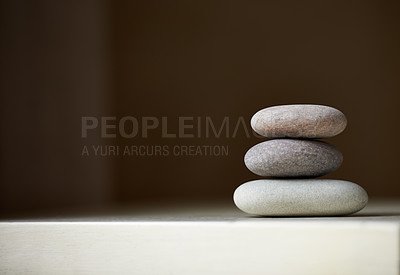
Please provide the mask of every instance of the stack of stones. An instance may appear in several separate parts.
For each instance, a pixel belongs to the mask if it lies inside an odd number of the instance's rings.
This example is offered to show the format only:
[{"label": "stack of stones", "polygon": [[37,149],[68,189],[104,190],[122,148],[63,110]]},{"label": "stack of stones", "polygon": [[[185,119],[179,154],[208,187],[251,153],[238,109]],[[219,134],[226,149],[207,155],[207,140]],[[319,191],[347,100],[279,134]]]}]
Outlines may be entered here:
[{"label": "stack of stones", "polygon": [[359,211],[367,204],[368,196],[365,190],[357,184],[348,181],[329,179],[315,179],[333,171],[341,165],[343,158],[341,152],[334,146],[316,139],[336,136],[344,130],[347,124],[346,116],[337,109],[331,107],[318,105],[283,105],[267,108],[259,111],[251,118],[251,126],[256,133],[269,138],[276,138],[254,145],[245,155],[244,162],[248,169],[257,175],[270,178],[247,182],[238,187],[234,194],[234,201],[238,208],[247,213],[266,216],[328,216],[347,215]]}]

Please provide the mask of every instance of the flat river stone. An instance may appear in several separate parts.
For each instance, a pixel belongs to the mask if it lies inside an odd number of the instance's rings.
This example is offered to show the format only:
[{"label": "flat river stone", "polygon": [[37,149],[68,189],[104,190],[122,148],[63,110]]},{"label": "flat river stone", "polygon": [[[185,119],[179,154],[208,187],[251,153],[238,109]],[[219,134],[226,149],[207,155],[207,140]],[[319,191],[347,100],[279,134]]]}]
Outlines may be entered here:
[{"label": "flat river stone", "polygon": [[276,139],[267,141],[257,144],[248,150],[244,158],[245,164],[249,170],[258,175],[269,177],[318,177],[330,173],[339,167],[343,160],[341,152],[334,146],[321,141],[309,140],[285,139]]},{"label": "flat river stone", "polygon": [[278,138],[288,137],[293,138],[323,138],[332,137],[342,132],[345,128],[347,124],[347,120],[344,114],[340,111],[332,107],[320,105],[281,105],[263,109],[257,112],[251,119],[251,126],[255,132],[265,137]]},{"label": "flat river stone", "polygon": [[264,179],[251,181],[241,185],[234,191],[234,202],[239,209],[249,214],[265,216],[336,216],[352,214],[360,210],[366,206],[368,200],[368,196],[365,190],[357,184],[348,181],[328,179]]}]

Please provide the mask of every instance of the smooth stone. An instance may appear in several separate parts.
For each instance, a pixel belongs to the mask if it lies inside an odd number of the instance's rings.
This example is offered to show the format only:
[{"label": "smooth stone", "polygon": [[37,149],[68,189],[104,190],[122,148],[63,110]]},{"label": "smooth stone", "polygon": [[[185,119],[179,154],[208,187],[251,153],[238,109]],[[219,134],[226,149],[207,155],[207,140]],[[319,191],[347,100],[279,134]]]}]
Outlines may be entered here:
[{"label": "smooth stone", "polygon": [[347,120],[344,114],[340,111],[332,107],[320,105],[281,105],[263,109],[257,112],[251,119],[251,126],[255,132],[265,137],[278,138],[290,137],[291,138],[324,138],[336,136],[344,130],[347,124]]},{"label": "smooth stone", "polygon": [[357,212],[366,206],[368,199],[368,195],[364,189],[358,185],[348,181],[328,179],[265,179],[251,181],[241,185],[234,191],[234,202],[239,209],[249,214],[267,216],[335,216],[351,214]]},{"label": "smooth stone", "polygon": [[343,161],[343,157],[340,151],[332,145],[321,141],[309,140],[285,139],[276,139],[267,141],[257,144],[248,150],[244,158],[244,162],[247,168],[252,172],[260,176],[273,177],[318,177],[329,173],[337,169]]}]

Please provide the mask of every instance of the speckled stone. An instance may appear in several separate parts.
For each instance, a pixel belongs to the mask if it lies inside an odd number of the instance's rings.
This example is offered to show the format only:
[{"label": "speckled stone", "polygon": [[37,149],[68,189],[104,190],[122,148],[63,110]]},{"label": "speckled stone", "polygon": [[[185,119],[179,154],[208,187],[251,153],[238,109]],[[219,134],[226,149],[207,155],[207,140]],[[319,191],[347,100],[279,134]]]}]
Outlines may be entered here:
[{"label": "speckled stone", "polygon": [[278,138],[288,137],[293,138],[321,138],[332,137],[342,132],[345,128],[347,124],[347,120],[344,114],[340,111],[332,107],[320,105],[281,105],[263,109],[257,112],[251,119],[251,126],[255,132],[265,137]]},{"label": "speckled stone", "polygon": [[365,190],[357,184],[348,181],[328,179],[293,179],[289,180],[281,179],[265,179],[251,181],[241,185],[234,191],[234,201],[237,207],[248,214],[267,216],[331,216],[346,215],[354,213],[360,210],[366,206],[368,200],[368,196]]},{"label": "speckled stone", "polygon": [[341,152],[332,145],[321,141],[309,140],[285,139],[277,139],[267,141],[257,144],[248,150],[244,158],[245,164],[249,170],[258,175],[269,177],[315,177],[327,174],[335,170],[341,165],[343,158]]}]

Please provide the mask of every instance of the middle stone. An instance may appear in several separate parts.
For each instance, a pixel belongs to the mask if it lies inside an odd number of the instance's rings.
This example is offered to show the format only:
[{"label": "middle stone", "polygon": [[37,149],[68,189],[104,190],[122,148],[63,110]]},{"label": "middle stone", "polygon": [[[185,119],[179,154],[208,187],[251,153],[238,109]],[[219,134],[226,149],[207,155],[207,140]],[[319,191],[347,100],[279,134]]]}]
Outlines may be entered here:
[{"label": "middle stone", "polygon": [[257,144],[248,150],[244,158],[245,164],[249,170],[258,175],[269,177],[318,177],[329,173],[337,169],[343,161],[343,157],[340,151],[332,145],[321,141],[309,140],[285,139],[274,139]]}]

